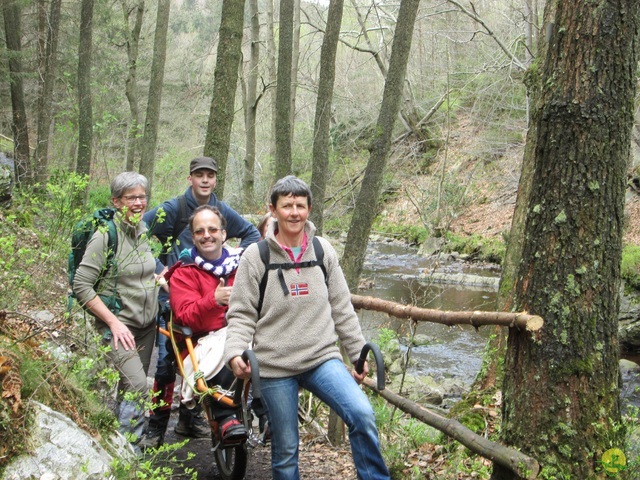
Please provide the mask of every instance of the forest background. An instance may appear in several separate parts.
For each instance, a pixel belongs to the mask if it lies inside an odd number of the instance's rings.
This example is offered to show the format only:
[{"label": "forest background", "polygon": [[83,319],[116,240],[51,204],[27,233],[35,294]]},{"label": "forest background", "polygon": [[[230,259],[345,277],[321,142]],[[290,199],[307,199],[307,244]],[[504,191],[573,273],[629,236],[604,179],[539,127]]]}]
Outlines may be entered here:
[{"label": "forest background", "polygon": [[[527,24],[522,2],[481,2],[473,5],[482,17],[474,20],[475,13],[451,3],[421,2],[408,64],[401,118],[394,135],[393,167],[385,171],[385,192],[397,195],[406,186],[402,196],[408,205],[398,223],[422,226],[439,204],[444,226],[454,215],[458,203],[472,201],[470,181],[484,170],[494,168],[496,159],[508,157],[513,166],[510,183],[516,185],[527,120],[527,105],[523,82]],[[330,225],[343,225],[368,157],[367,147],[380,107],[398,7],[398,3],[380,4],[346,2],[336,57],[336,76],[331,112],[331,150],[328,185],[324,211]],[[139,169],[140,143],[145,142],[145,109],[151,75],[157,2],[148,2],[141,27],[135,78],[131,77],[128,55],[138,2],[97,2],[94,10],[92,80],[93,138],[91,160],[91,192],[104,188],[113,176],[126,168],[127,157]],[[203,151],[209,120],[222,2],[174,1],[171,5],[154,170],[152,205],[184,191],[188,161]],[[268,33],[270,26],[277,28],[277,1],[275,13],[267,4],[258,2],[262,50],[256,72],[249,69],[250,51],[249,31],[246,27],[224,192],[216,193],[242,212],[260,213],[266,209],[266,193],[274,179],[275,133],[274,116],[277,50]],[[61,3],[57,63],[51,106],[51,121],[46,170],[35,164],[34,174],[75,171],[78,152],[78,53],[80,2]],[[326,3],[302,2],[295,62],[296,76],[292,88],[292,173],[310,181],[320,50],[326,25]],[[38,23],[49,2],[27,2],[22,14],[22,63],[27,119],[35,148],[40,94],[44,75],[38,50],[46,33]],[[254,192],[243,186],[247,150],[244,116],[248,78],[252,72],[258,73]],[[1,132],[10,139],[12,118],[9,77],[3,77]],[[133,146],[129,138],[133,123],[125,85],[135,80],[140,130]],[[473,142],[442,162],[450,142],[462,136]],[[436,199],[438,189],[421,183],[434,176],[441,183],[440,199]],[[444,177],[432,166],[436,163],[444,167]],[[421,181],[408,187],[403,178]],[[500,48],[510,44],[509,56]]]},{"label": "forest background", "polygon": [[[108,181],[124,169],[138,169],[153,180],[151,206],[184,191],[188,162],[192,157],[225,148],[216,143],[215,126],[233,120],[226,146],[229,154],[216,159],[222,166],[217,194],[242,213],[259,215],[266,210],[266,195],[277,174],[281,158],[290,156],[290,171],[311,183],[322,49],[327,25],[328,2],[246,2],[242,47],[230,115],[214,110],[230,99],[215,99],[218,58],[227,51],[220,42],[222,9],[233,2],[179,1],[3,1],[5,47],[0,82],[0,132],[6,140],[1,149],[14,152],[19,180],[26,185],[40,185],[54,200],[39,200],[38,189],[15,201],[10,220],[26,225],[36,222],[44,262],[60,273],[61,243],[71,228],[69,220],[108,202]],[[529,106],[525,82],[539,39],[549,34],[542,25],[544,2],[499,0],[462,3],[451,0],[444,2],[419,1],[399,108],[381,188],[382,195],[373,230],[417,244],[432,236],[460,240],[450,233],[497,238],[499,244],[508,236],[528,128]],[[335,81],[331,103],[326,192],[323,196],[323,230],[330,235],[346,233],[365,171],[383,98],[400,2],[345,1],[335,61]],[[288,112],[283,123],[278,100],[280,14],[282,4],[292,8],[291,71],[295,73],[288,87]],[[34,254],[3,231],[3,248],[12,259],[2,261],[4,279],[22,284],[35,281],[11,271],[18,259]],[[640,140],[636,122],[632,131],[634,152],[627,165],[633,177]],[[16,119],[14,88],[19,79],[24,96],[22,118]],[[2,301],[13,310],[26,300],[6,288]],[[290,151],[283,154],[277,140],[290,135]],[[72,202],[56,212],[56,195]],[[488,240],[471,236],[471,251]],[[89,185],[68,172],[89,173]],[[86,188],[86,201],[78,201],[77,191]],[[254,138],[250,121],[252,110],[256,115]],[[27,131],[29,141],[11,141]],[[27,129],[9,134],[22,121]],[[164,45],[167,57],[157,58]],[[61,212],[70,217],[59,223]]]}]

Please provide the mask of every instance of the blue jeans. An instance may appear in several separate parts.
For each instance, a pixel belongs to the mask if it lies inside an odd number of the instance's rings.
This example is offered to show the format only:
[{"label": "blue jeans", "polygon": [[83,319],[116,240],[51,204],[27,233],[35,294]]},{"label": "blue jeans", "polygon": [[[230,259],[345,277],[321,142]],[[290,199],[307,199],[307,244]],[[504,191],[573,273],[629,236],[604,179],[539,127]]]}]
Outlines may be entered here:
[{"label": "blue jeans", "polygon": [[348,427],[350,443],[358,478],[362,480],[372,480],[391,479],[381,454],[374,413],[367,397],[357,384],[341,360],[331,359],[311,370],[292,377],[278,378],[260,378],[262,397],[267,407],[271,431],[272,480],[296,480],[300,478],[298,464],[298,445],[299,441],[298,418],[298,388],[303,387],[318,397],[341,417]]}]

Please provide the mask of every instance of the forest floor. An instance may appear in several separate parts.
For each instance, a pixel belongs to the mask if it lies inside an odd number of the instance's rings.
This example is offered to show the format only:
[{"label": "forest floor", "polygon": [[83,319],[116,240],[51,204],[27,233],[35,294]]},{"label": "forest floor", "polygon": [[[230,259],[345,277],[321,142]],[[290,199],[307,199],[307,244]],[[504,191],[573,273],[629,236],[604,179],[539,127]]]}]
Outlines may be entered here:
[{"label": "forest floor", "polygon": [[[482,237],[493,237],[509,231],[515,206],[516,192],[512,191],[484,204],[471,206],[461,213],[451,224],[451,231],[465,235],[472,235],[476,234]],[[624,215],[625,219],[623,245],[640,245],[640,199],[640,195],[628,188]]]},{"label": "forest floor", "polygon": [[[356,475],[348,445],[333,447],[323,439],[308,435],[301,435],[299,466],[301,479],[316,480],[356,480]],[[191,478],[191,475],[181,472],[182,469],[190,469],[197,473],[198,480],[220,480],[211,447],[211,441],[207,439],[190,439],[186,445],[175,453],[181,467],[174,470],[174,479],[181,479]],[[266,445],[250,449],[248,459],[245,480],[271,480],[270,446]],[[167,443],[174,443],[185,439],[172,432],[177,420],[177,413],[174,413],[166,436]],[[196,454],[188,458],[189,453]]]},{"label": "forest floor", "polygon": [[[434,222],[433,217],[440,216],[440,227],[462,236],[503,237],[509,232],[516,201],[524,148],[524,137],[522,143],[504,144],[499,147],[488,143],[482,130],[467,119],[460,119],[445,155],[440,154],[437,161],[427,167],[421,164],[421,156],[412,150],[396,151],[389,163],[388,170],[393,177],[394,189],[399,193],[393,201],[386,201],[381,216],[384,222],[421,226]],[[624,231],[623,244],[640,245],[640,190],[627,188],[624,217]],[[640,157],[640,150],[634,147],[634,158]],[[633,175],[638,167],[628,170],[628,175]],[[438,205],[441,211],[436,212]]]},{"label": "forest floor", "polygon": [[[301,478],[311,480],[347,480],[356,479],[355,469],[353,465],[351,454],[348,444],[338,447],[333,447],[324,439],[314,435],[301,432],[300,455],[299,465]],[[173,479],[183,479],[192,478],[187,469],[196,473],[199,480],[220,480],[215,462],[211,439],[189,439],[185,446],[175,452],[176,462],[171,463],[179,466],[174,471]],[[245,480],[268,480],[272,479],[270,456],[270,445],[249,448],[249,452]],[[171,419],[165,435],[165,443],[174,444],[185,440],[185,437],[175,434],[174,428],[178,420],[177,405],[178,399],[176,395],[172,409]],[[157,351],[155,351],[149,374],[151,382],[154,370]]]}]

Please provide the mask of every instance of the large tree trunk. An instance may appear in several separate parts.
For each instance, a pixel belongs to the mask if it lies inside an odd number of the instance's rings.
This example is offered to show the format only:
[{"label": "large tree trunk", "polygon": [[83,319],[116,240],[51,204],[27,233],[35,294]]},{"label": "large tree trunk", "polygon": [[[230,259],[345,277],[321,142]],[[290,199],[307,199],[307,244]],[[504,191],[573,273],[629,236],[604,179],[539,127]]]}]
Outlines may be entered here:
[{"label": "large tree trunk", "polygon": [[291,90],[290,99],[291,103],[290,112],[291,140],[292,146],[295,132],[296,104],[297,90],[297,75],[299,68],[300,44],[300,0],[294,0],[292,45],[291,68]]},{"label": "large tree trunk", "polygon": [[256,121],[258,101],[257,92],[257,87],[258,71],[260,55],[260,26],[259,19],[258,0],[249,0],[249,7],[250,29],[249,35],[250,49],[246,87],[245,100],[245,122],[246,140],[245,144],[246,150],[244,162],[243,187],[243,204],[245,209],[253,206],[254,200],[254,183],[256,152]]},{"label": "large tree trunk", "polygon": [[37,134],[37,141],[35,155],[35,164],[34,169],[36,181],[41,182],[46,180],[48,173],[48,152],[50,129],[53,116],[52,108],[55,79],[57,64],[57,54],[59,31],[61,4],[61,0],[51,0],[48,22],[47,37],[44,62],[45,66],[38,105]]},{"label": "large tree trunk", "polygon": [[[323,212],[329,164],[330,125],[333,91],[334,87],[336,51],[340,33],[344,0],[331,0],[328,11],[326,28],[321,51],[320,68],[314,127],[313,160],[311,189],[315,207],[312,211],[311,218],[317,228],[318,235],[322,235],[323,225]],[[333,445],[341,444],[344,436],[344,424],[337,414],[331,410],[328,425],[328,438]]]},{"label": "large tree trunk", "polygon": [[151,196],[157,140],[157,135],[160,113],[163,85],[165,60],[166,60],[167,35],[170,12],[170,0],[158,0],[157,16],[154,40],[154,50],[151,71],[151,77],[142,146],[140,168],[140,173],[146,176],[149,182],[147,195]]},{"label": "large tree trunk", "polygon": [[291,86],[292,64],[293,28],[294,0],[282,0],[280,1],[278,61],[276,97],[276,144],[275,177],[279,179],[291,173],[292,158],[291,153]]},{"label": "large tree trunk", "polygon": [[92,40],[92,27],[94,0],[82,0],[81,7],[80,35],[78,53],[78,102],[79,108],[78,125],[79,129],[78,138],[78,150],[76,168],[76,173],[89,176],[91,167],[93,128],[91,82]]},{"label": "large tree trunk", "polygon": [[342,260],[342,264],[349,287],[352,292],[356,291],[366,252],[369,234],[374,220],[377,214],[383,176],[391,143],[392,133],[400,107],[408,58],[410,53],[413,30],[419,4],[419,0],[402,0],[395,31],[389,69],[385,84],[382,102],[373,140],[369,148],[370,155],[352,219]]},{"label": "large tree trunk", "polygon": [[[503,263],[497,303],[499,311],[511,311],[514,305],[515,285],[517,272],[521,257],[525,239],[525,225],[533,179],[535,156],[534,148],[537,129],[535,123],[531,118],[529,126],[521,170],[516,202]],[[503,360],[506,349],[506,328],[497,328],[495,334],[489,340],[490,345],[487,350],[495,353],[483,359],[484,365],[474,384],[474,389],[482,390],[496,386],[501,389],[503,373]],[[539,96],[540,82],[537,76],[537,69],[529,69],[526,75],[525,83],[527,87],[528,104],[536,104]],[[537,52],[538,59],[545,58],[547,47],[546,39],[543,35],[540,39]],[[545,11],[546,20],[544,24],[552,22],[554,9],[551,4]]]},{"label": "large tree trunk", "polygon": [[127,150],[126,157],[126,171],[133,171],[135,167],[135,160],[138,149],[140,128],[140,118],[137,89],[137,64],[140,36],[143,20],[143,16],[145,8],[145,4],[144,0],[138,0],[135,8],[135,19],[133,29],[129,27],[130,10],[127,4],[126,0],[122,0],[122,4],[124,19],[124,24],[127,31],[127,44],[128,74],[125,85],[125,94],[129,103],[130,113],[130,120],[128,132]]},{"label": "large tree trunk", "polygon": [[38,21],[37,51],[38,65],[38,71],[40,75],[43,75],[45,70],[45,61],[47,37],[48,25],[47,0],[37,0],[36,5]]},{"label": "large tree trunk", "polygon": [[[505,442],[538,459],[550,478],[604,478],[600,461],[605,450],[622,442],[615,425],[620,419],[618,373],[617,317],[626,169],[633,117],[637,60],[637,33],[640,26],[640,4],[634,0],[581,2],[562,0],[557,3],[545,65],[540,67],[540,94],[533,109],[534,135],[533,142],[534,164],[521,259],[516,280],[515,307],[544,317],[546,326],[535,336],[513,330],[509,333],[504,382],[503,433]],[[513,478],[496,466],[493,478]]]},{"label": "large tree trunk", "polygon": [[21,43],[20,39],[21,31],[20,11],[18,3],[12,0],[3,0],[1,5],[4,19],[5,34],[7,49],[9,53],[9,72],[12,109],[12,129],[14,144],[14,170],[17,184],[30,184],[33,180],[33,172],[30,165],[30,158],[28,128],[26,113],[22,75],[21,48]]},{"label": "large tree trunk", "polygon": [[[268,77],[268,82],[270,86],[277,85],[277,51],[274,32],[274,17],[273,0],[266,0],[266,50]],[[277,88],[272,88],[270,97],[271,99],[271,107],[272,113],[270,117],[271,125],[271,134],[269,137],[269,149],[272,165],[276,158],[277,104]],[[273,173],[275,169],[270,170]]]},{"label": "large tree trunk", "polygon": [[235,100],[240,62],[244,20],[244,12],[245,0],[223,0],[216,64],[214,75],[214,85],[204,149],[204,154],[215,159],[218,165],[217,180],[218,197],[223,199],[226,176],[226,171],[232,127],[235,111]]},{"label": "large tree trunk", "polygon": [[344,0],[332,0],[329,5],[326,29],[321,50],[318,90],[315,114],[313,152],[313,162],[311,184],[312,196],[315,200],[311,215],[311,219],[318,230],[318,234],[322,236],[323,226],[323,212],[329,166],[330,130],[331,113],[335,76],[335,66],[337,46],[339,38],[344,4]]}]

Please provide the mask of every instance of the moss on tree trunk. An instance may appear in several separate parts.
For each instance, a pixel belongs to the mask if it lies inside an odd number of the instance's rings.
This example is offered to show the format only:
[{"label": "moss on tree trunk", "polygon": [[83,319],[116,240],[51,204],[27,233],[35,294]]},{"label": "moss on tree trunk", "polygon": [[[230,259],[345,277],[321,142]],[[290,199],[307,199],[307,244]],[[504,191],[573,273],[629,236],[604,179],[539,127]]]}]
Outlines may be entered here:
[{"label": "moss on tree trunk", "polygon": [[622,444],[613,425],[620,419],[618,373],[617,317],[626,169],[629,152],[635,90],[637,55],[634,39],[638,29],[639,3],[628,0],[620,2],[577,2],[559,1],[550,33],[547,56],[540,77],[540,94],[534,107],[535,136],[533,148],[535,161],[526,219],[521,259],[515,283],[515,308],[543,316],[545,327],[533,337],[528,333],[510,332],[505,367],[503,421],[504,440],[538,459],[549,478],[597,478],[602,475],[600,461],[603,451]]}]

